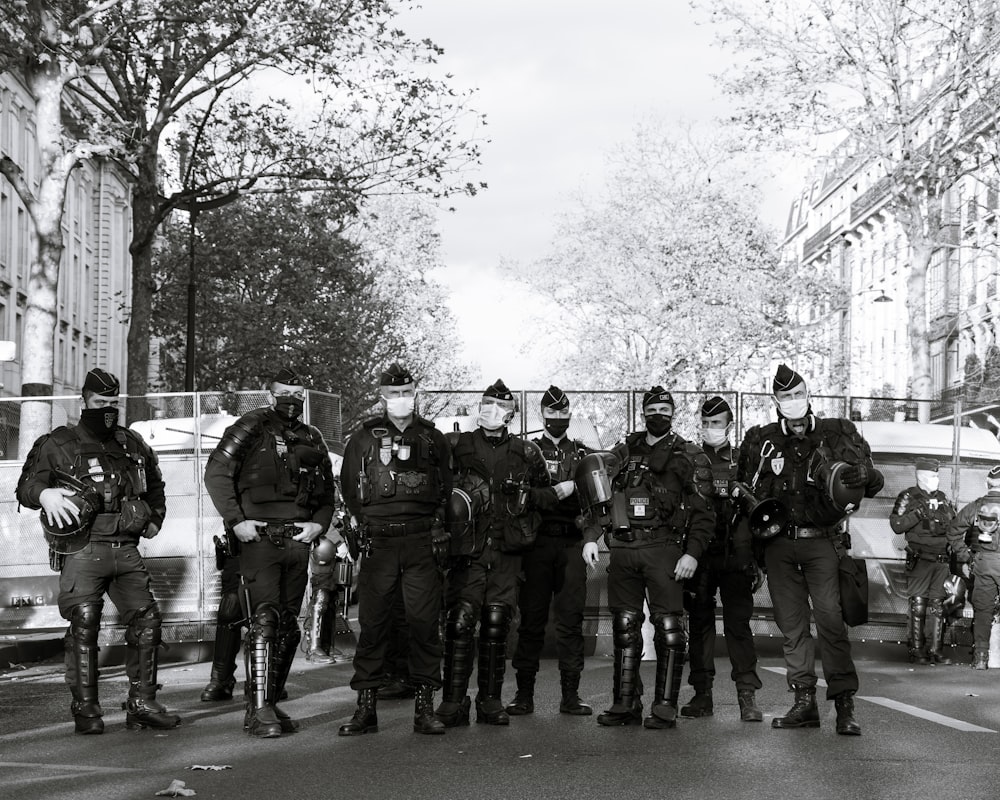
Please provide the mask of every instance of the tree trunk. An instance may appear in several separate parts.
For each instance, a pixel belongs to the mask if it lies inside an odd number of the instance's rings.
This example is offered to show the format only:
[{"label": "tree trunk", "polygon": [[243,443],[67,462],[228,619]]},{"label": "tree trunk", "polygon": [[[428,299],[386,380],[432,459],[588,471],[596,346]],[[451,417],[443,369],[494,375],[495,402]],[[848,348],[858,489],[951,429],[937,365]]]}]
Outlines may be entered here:
[{"label": "tree trunk", "polygon": [[[127,390],[130,397],[141,397],[149,391],[150,333],[153,294],[155,289],[152,270],[152,250],[159,221],[156,214],[159,195],[156,180],[156,148],[152,147],[143,154],[138,163],[137,180],[134,188],[132,205],[133,237],[130,249],[132,264],[132,293],[130,323],[127,339],[128,359]],[[144,413],[130,404],[129,419],[134,420],[146,417]]]}]

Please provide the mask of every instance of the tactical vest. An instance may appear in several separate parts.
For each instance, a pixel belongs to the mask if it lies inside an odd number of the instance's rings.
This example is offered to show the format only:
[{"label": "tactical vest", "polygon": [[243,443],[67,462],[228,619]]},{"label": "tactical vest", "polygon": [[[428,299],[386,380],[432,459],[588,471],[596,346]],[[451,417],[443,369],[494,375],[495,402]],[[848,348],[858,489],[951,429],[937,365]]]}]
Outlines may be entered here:
[{"label": "tactical vest", "polygon": [[125,429],[118,428],[110,440],[102,441],[93,441],[80,436],[76,428],[63,426],[52,430],[50,440],[61,452],[70,474],[95,488],[102,498],[102,512],[109,514],[119,513],[123,500],[136,498],[147,491],[146,472],[147,452],[135,435]]},{"label": "tactical vest", "polygon": [[733,447],[731,457],[715,460],[706,452],[706,456],[711,462],[712,483],[713,487],[713,508],[716,514],[716,530],[715,542],[721,544],[728,535],[733,515],[730,499],[730,484],[736,479],[737,471],[738,451]]},{"label": "tactical vest", "polygon": [[425,420],[416,417],[403,433],[385,424],[385,418],[376,418],[363,423],[363,435],[368,438],[363,461],[363,485],[359,486],[359,497],[363,505],[372,505],[403,502],[417,504],[415,511],[422,511],[428,505],[436,506],[442,503],[441,469],[449,465],[441,463],[443,456],[432,434],[435,429]]},{"label": "tactical vest", "polygon": [[261,416],[258,420],[258,427],[242,460],[236,485],[240,496],[254,505],[290,501],[305,509],[313,509],[319,507],[332,488],[326,485],[322,463],[327,458],[321,434],[312,426],[302,425],[295,430],[286,427],[270,416]]},{"label": "tactical vest", "polygon": [[[707,458],[698,447],[674,436],[667,443],[658,443],[651,452],[636,452],[641,445],[645,451],[645,432],[640,431],[626,437],[628,459],[613,481],[613,488],[624,496],[628,518],[632,527],[641,529],[667,526],[683,536],[688,524],[688,510],[684,501],[685,480],[694,479],[698,492],[711,496],[712,475]],[[675,458],[684,460],[683,470],[667,470]],[[693,457],[700,453],[700,463],[695,466]]]},{"label": "tactical vest", "polygon": [[576,468],[587,448],[579,441],[570,442],[573,446],[571,450],[564,449],[547,437],[543,436],[533,440],[542,452],[546,464],[546,468],[550,479],[553,484],[568,480],[574,480]]}]

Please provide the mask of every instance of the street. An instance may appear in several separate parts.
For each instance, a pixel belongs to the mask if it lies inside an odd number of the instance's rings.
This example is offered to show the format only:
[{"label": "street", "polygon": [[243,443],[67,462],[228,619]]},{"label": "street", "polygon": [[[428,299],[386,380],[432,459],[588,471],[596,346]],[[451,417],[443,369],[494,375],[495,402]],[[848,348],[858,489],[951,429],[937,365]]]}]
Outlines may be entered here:
[{"label": "street", "polygon": [[[297,657],[288,684],[290,698],[281,706],[302,724],[298,733],[271,740],[253,740],[242,731],[243,702],[203,703],[198,698],[210,672],[207,662],[161,666],[159,699],[184,719],[173,731],[127,731],[119,705],[128,688],[120,667],[102,668],[101,696],[107,728],[103,736],[76,736],[68,710],[69,696],[58,661],[0,669],[0,777],[3,797],[19,800],[128,799],[151,797],[180,780],[200,798],[381,798],[618,798],[814,798],[818,799],[926,797],[941,800],[995,797],[1000,770],[1000,670],[974,671],[965,666],[916,667],[906,662],[902,647],[894,657],[871,657],[860,647],[857,654],[862,687],[856,702],[862,737],[836,736],[832,702],[821,701],[822,727],[817,730],[774,730],[769,721],[790,707],[780,654],[772,641],[761,659],[763,724],[740,722],[727,659],[717,659],[714,718],[681,719],[674,731],[599,727],[595,718],[558,715],[558,670],[554,660],[543,661],[533,716],[514,718],[507,728],[473,724],[433,737],[412,733],[412,700],[379,702],[379,734],[338,738],[336,729],[352,714],[356,695],[349,689],[350,663],[318,666]],[[610,705],[612,659],[589,658],[579,693],[598,712]],[[654,665],[643,663],[648,695]],[[513,674],[509,671],[505,699],[513,697]],[[692,693],[685,684],[682,702]]]}]

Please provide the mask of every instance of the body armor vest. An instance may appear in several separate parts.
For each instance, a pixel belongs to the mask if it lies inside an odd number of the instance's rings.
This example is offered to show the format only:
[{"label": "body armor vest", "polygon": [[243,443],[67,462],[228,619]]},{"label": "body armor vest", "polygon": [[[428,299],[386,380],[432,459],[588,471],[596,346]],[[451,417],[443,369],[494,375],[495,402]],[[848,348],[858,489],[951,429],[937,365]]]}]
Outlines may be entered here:
[{"label": "body armor vest", "polygon": [[364,459],[359,496],[363,505],[372,505],[394,503],[414,503],[414,511],[425,511],[427,505],[438,506],[442,504],[442,487],[440,476],[442,454],[428,430],[430,424],[418,417],[402,433],[381,418],[364,423],[363,431],[369,439]]},{"label": "body armor vest", "polygon": [[311,426],[303,425],[294,430],[266,417],[261,417],[255,442],[248,450],[242,462],[236,486],[240,495],[255,505],[279,502],[291,502],[305,509],[312,509],[319,506],[333,487],[326,486],[322,464],[326,456],[321,437]]},{"label": "body armor vest", "polygon": [[95,489],[102,499],[102,513],[115,514],[119,512],[123,501],[136,498],[147,491],[146,475],[147,455],[135,438],[122,429],[116,430],[112,438],[103,442],[82,438],[74,427],[60,427],[51,433],[52,442],[59,447],[69,467],[67,472]]}]

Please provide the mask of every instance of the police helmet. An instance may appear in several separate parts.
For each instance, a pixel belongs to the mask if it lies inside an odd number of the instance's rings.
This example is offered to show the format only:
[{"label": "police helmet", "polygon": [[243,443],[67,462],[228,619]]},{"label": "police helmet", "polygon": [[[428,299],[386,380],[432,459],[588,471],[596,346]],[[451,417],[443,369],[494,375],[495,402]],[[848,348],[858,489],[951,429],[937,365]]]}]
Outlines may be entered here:
[{"label": "police helmet", "polygon": [[462,478],[457,486],[453,486],[451,495],[446,508],[446,525],[454,540],[462,537],[470,531],[479,512],[487,505],[489,498],[489,489],[485,482],[477,475],[470,473]]},{"label": "police helmet", "polygon": [[69,502],[76,506],[79,518],[64,525],[49,520],[45,512],[41,512],[40,518],[45,538],[51,549],[60,554],[68,555],[81,551],[89,542],[90,529],[101,508],[101,496],[94,487],[66,473],[56,470],[54,488],[71,489],[75,493],[66,497]]},{"label": "police helmet", "polygon": [[850,468],[850,464],[840,461],[825,464],[820,471],[821,485],[827,497],[837,510],[845,514],[850,514],[857,510],[864,495],[865,487],[849,487],[844,484],[842,477],[843,471]]},{"label": "police helmet", "polygon": [[944,582],[944,588],[947,594],[942,601],[942,608],[946,616],[957,614],[963,609],[966,601],[967,587],[966,581],[960,576],[956,575],[950,575]]},{"label": "police helmet", "polygon": [[336,559],[337,545],[324,535],[314,541],[314,548],[312,553],[312,557],[317,565],[322,566],[326,566],[333,563]]},{"label": "police helmet", "polygon": [[990,502],[985,502],[978,507],[975,519],[975,526],[983,533],[991,534],[996,531],[1000,522],[1000,503]]}]

